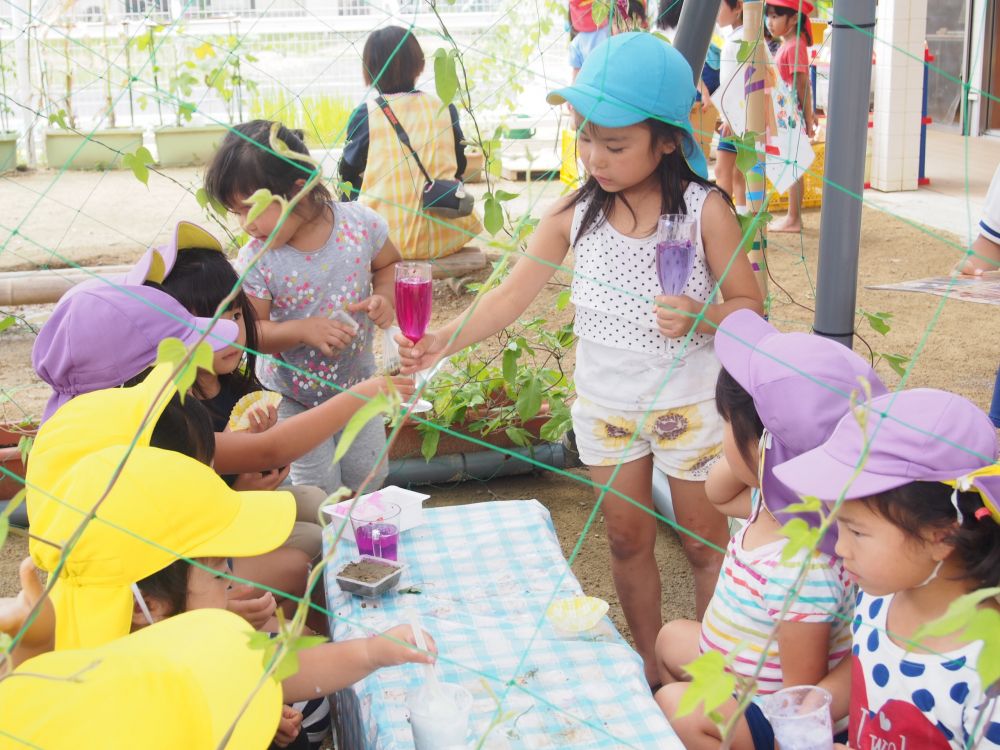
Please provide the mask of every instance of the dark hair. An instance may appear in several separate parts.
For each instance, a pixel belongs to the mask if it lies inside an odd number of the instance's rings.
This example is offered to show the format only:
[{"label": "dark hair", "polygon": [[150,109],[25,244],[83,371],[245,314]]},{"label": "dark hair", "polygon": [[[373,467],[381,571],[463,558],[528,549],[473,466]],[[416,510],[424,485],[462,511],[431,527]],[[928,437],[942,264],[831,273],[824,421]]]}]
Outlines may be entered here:
[{"label": "dark hair", "polygon": [[675,28],[678,26],[683,5],[683,0],[660,0],[656,23],[657,28],[663,30]]},{"label": "dark hair", "polygon": [[978,520],[975,513],[983,508],[982,497],[976,492],[958,492],[958,502],[963,518],[962,524],[956,527],[957,513],[950,499],[954,489],[942,483],[917,481],[863,500],[868,508],[893,524],[907,536],[921,541],[928,528],[953,529],[944,540],[953,546],[965,570],[964,577],[975,581],[978,587],[992,587],[1000,584],[1000,525],[990,516]]},{"label": "dark hair", "polygon": [[[168,402],[153,428],[150,441],[150,447],[177,452],[187,456],[207,465],[211,465],[215,455],[215,433],[209,411],[195,398],[186,398],[182,401],[179,394],[175,393]],[[147,369],[125,382],[124,386],[131,387],[145,380],[151,368]]]},{"label": "dark hair", "polygon": [[[312,167],[306,163],[279,156],[272,152],[270,145],[270,133],[273,122],[266,120],[255,120],[235,126],[228,132],[214,156],[205,175],[204,187],[208,195],[230,209],[238,201],[246,198],[263,187],[289,201],[298,190],[297,181],[306,179],[311,175]],[[317,182],[305,200],[315,211],[323,210],[333,199],[323,182]],[[300,137],[283,125],[279,125],[277,136],[293,152],[308,155],[309,151]]]},{"label": "dark hair", "polygon": [[646,3],[642,0],[627,0],[627,5],[625,15],[618,14],[618,7],[616,3],[613,7],[614,20],[620,23],[631,21],[639,23],[642,28],[647,28]]},{"label": "dark hair", "polygon": [[[165,601],[169,608],[169,616],[183,613],[187,608],[188,579],[192,568],[186,559],[178,559],[168,565],[164,568],[137,582],[137,586],[144,597],[156,597]],[[202,564],[211,565],[216,563],[223,558],[201,558]]]},{"label": "dark hair", "polygon": [[765,4],[765,11],[770,10],[776,15],[782,17],[798,17],[796,20],[796,27],[800,35],[805,37],[807,46],[812,46],[813,41],[807,16],[795,9],[782,6],[777,6],[769,4]]},{"label": "dark hair", "polygon": [[[217,375],[222,386],[238,398],[264,388],[255,375],[256,353],[259,349],[259,341],[256,315],[248,296],[239,285],[239,276],[224,254],[214,249],[190,248],[179,252],[173,268],[161,285],[162,289],[173,297],[193,315],[208,318],[212,317],[221,302],[235,287],[239,290],[229,309],[239,311],[242,315],[246,329],[245,362],[231,373]],[[199,398],[206,398],[205,394],[198,393],[196,382],[194,391]]]},{"label": "dark hair", "polygon": [[[728,194],[713,183],[697,175],[688,164],[683,155],[684,141],[686,134],[682,129],[654,118],[642,121],[651,131],[651,148],[655,148],[664,142],[672,142],[675,146],[673,152],[663,155],[656,169],[661,193],[661,214],[685,214],[687,210],[683,197],[685,185],[692,182],[717,191],[732,205]],[[574,193],[566,208],[571,208],[583,201],[588,201],[577,235],[573,239],[574,243],[588,232],[597,229],[604,224],[618,197],[635,217],[634,211],[623,196],[605,191],[593,176],[588,176],[586,183]],[[593,123],[586,122],[583,129],[594,128]]]},{"label": "dark hair", "polygon": [[765,429],[750,394],[725,369],[721,369],[717,380],[715,397],[717,410],[720,415],[731,427],[736,444],[744,461],[749,465],[754,464],[750,444],[759,440]]},{"label": "dark hair", "polygon": [[723,0],[728,7],[732,10],[736,10],[738,5],[741,0]]},{"label": "dark hair", "polygon": [[424,69],[424,54],[418,41],[411,30],[398,26],[389,26],[370,33],[365,43],[362,55],[362,74],[366,86],[374,85],[380,94],[408,93],[414,89],[417,78]]}]

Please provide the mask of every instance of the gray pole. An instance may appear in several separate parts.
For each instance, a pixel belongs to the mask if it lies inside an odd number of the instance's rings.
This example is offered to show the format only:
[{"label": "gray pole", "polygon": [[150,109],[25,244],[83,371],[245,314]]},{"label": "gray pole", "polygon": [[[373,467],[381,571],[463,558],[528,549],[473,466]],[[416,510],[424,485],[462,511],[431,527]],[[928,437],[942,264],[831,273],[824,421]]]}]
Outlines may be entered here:
[{"label": "gray pole", "polygon": [[682,8],[674,41],[674,46],[690,64],[693,72],[695,86],[699,82],[713,31],[721,0],[687,0]]},{"label": "gray pole", "polygon": [[835,0],[832,41],[826,151],[821,218],[816,310],[813,328],[815,333],[835,340],[850,348],[853,341],[862,204],[856,196],[863,192],[865,149],[867,129],[876,0]]}]

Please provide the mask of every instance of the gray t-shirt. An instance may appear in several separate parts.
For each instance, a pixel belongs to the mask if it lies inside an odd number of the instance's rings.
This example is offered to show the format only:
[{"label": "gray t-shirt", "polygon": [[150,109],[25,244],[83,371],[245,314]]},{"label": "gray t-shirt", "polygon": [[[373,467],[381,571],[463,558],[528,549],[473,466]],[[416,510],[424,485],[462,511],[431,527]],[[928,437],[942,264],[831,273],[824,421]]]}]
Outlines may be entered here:
[{"label": "gray t-shirt", "polygon": [[[321,249],[313,252],[303,252],[286,245],[268,250],[244,280],[244,290],[252,297],[272,301],[270,320],[277,322],[329,315],[372,295],[372,261],[388,239],[387,222],[371,209],[355,202],[333,203],[334,225],[329,239]],[[325,381],[347,388],[375,374],[373,347],[374,324],[365,312],[350,313],[360,327],[350,346],[329,358],[310,346],[300,346],[277,355],[275,363],[268,358],[258,358],[258,376],[265,386],[308,407],[316,406],[340,392],[321,382]],[[260,247],[260,241],[254,239],[240,250],[236,263],[237,270],[242,273]]]}]

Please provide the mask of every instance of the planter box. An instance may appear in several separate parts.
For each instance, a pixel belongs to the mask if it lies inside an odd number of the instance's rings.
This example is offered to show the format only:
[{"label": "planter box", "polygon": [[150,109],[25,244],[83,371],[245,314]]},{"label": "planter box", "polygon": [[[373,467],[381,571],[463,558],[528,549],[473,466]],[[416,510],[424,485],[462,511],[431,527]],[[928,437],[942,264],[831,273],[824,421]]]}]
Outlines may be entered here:
[{"label": "planter box", "polygon": [[25,466],[17,446],[21,436],[25,434],[32,435],[37,431],[37,425],[30,424],[24,425],[18,425],[0,424],[0,465],[3,469],[19,476],[21,480],[14,479],[0,471],[0,500],[9,500],[24,487]]},{"label": "planter box", "polygon": [[0,132],[0,173],[4,173],[16,169],[17,165],[17,147],[18,133],[12,131],[8,132]]},{"label": "planter box", "polygon": [[49,167],[55,169],[65,168],[77,170],[96,169],[115,169],[122,168],[121,153],[131,153],[141,146],[143,141],[142,128],[116,128],[114,129],[98,130],[89,136],[69,131],[49,131],[46,135],[46,156]]},{"label": "planter box", "polygon": [[[407,418],[400,428],[399,433],[389,452],[389,459],[422,458],[421,449],[423,434],[417,430],[417,423]],[[436,456],[484,451],[490,448],[454,435],[442,432],[439,441]],[[476,432],[470,432],[464,429],[462,425],[452,425],[449,429],[472,439],[488,443],[491,447],[510,448],[518,448],[501,428],[484,436]],[[543,442],[539,436],[539,431],[549,418],[547,411],[543,406],[543,412],[525,423],[515,425],[526,429],[533,437],[532,442],[536,444]],[[466,423],[474,421],[476,417],[467,418]]]},{"label": "planter box", "polygon": [[158,161],[161,166],[190,166],[208,164],[228,131],[224,126],[210,125],[212,126],[192,126],[160,127],[155,130],[155,137]]}]

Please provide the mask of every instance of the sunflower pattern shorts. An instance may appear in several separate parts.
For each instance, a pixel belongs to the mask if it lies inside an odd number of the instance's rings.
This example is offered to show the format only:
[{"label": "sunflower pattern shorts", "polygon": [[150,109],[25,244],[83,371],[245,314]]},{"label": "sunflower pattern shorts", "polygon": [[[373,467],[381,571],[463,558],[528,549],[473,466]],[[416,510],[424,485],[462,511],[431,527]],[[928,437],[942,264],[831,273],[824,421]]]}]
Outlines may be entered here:
[{"label": "sunflower pattern shorts", "polygon": [[652,453],[655,466],[670,476],[686,480],[703,481],[710,467],[721,454],[723,422],[717,411],[714,399],[666,409],[655,409],[648,412],[610,409],[578,396],[571,409],[578,450],[582,462],[589,466],[607,466],[635,461]]}]

